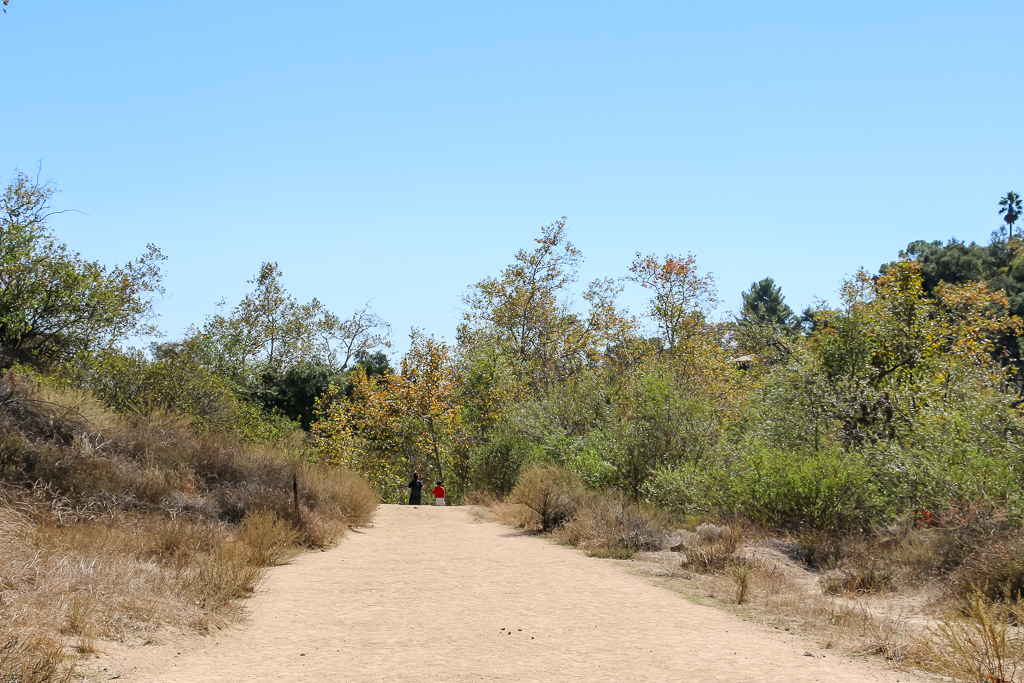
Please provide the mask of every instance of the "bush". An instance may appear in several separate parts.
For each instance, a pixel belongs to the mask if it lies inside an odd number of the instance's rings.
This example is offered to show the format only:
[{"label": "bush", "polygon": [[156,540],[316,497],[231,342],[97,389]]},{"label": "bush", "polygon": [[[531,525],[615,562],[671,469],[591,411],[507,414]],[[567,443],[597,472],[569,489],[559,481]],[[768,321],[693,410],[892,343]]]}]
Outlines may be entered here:
[{"label": "bush", "polygon": [[950,578],[948,589],[953,596],[965,601],[977,595],[991,601],[1005,600],[1018,601],[1024,593],[1024,552],[1019,541],[1002,542],[998,541],[970,555]]},{"label": "bush", "polygon": [[582,498],[582,486],[574,477],[561,467],[549,464],[536,466],[524,472],[508,498],[511,503],[522,505],[531,510],[537,515],[542,531],[547,532],[570,517],[578,507]]},{"label": "bush", "polygon": [[619,491],[591,492],[584,495],[573,515],[556,530],[556,537],[562,542],[582,548],[593,554],[608,556],[627,556],[637,551],[659,549],[667,533],[668,519],[665,514],[654,509],[638,506],[627,502]]},{"label": "bush", "polygon": [[872,472],[860,454],[833,449],[807,454],[787,453],[766,449],[748,451],[733,466],[730,475],[730,494],[735,511],[755,522],[768,526],[844,530],[851,530],[868,525],[877,512],[877,501]]},{"label": "bush", "polygon": [[695,532],[685,535],[682,543],[674,548],[682,554],[681,564],[703,573],[719,572],[731,565],[735,553],[743,539],[743,528],[735,523],[725,527],[709,524],[703,524],[697,528]]},{"label": "bush", "polygon": [[527,441],[512,434],[498,435],[488,443],[476,448],[471,455],[472,476],[475,483],[482,491],[501,497],[508,496],[512,491],[524,468],[535,456],[533,447]]},{"label": "bush", "polygon": [[237,534],[238,539],[247,545],[251,552],[249,561],[256,566],[275,566],[293,557],[300,551],[301,531],[292,524],[281,519],[274,513],[268,510],[248,511]]},{"label": "bush", "polygon": [[[0,669],[2,681],[61,680],[72,647],[83,653],[95,650],[97,638],[118,638],[169,623],[207,627],[235,611],[236,600],[251,593],[270,565],[283,561],[301,545],[327,547],[349,526],[367,524],[379,500],[368,484],[352,473],[307,465],[282,447],[254,446],[223,435],[196,435],[188,418],[162,409],[121,418],[80,391],[64,391],[9,373],[0,377],[0,574],[5,580],[0,607]],[[301,526],[296,519],[292,487],[293,475],[298,483]]]},{"label": "bush", "polygon": [[71,669],[65,666],[63,648],[59,642],[45,640],[27,641],[12,633],[0,632],[0,681],[18,683],[64,683],[71,680]]}]

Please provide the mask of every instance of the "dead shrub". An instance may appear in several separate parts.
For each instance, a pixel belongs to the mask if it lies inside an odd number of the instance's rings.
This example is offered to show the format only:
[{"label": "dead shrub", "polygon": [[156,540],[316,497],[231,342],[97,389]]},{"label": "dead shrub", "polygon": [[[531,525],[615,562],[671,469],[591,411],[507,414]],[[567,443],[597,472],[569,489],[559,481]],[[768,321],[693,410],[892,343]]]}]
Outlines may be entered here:
[{"label": "dead shrub", "polygon": [[[11,373],[0,374],[0,674],[0,681],[62,680],[72,652],[89,653],[100,639],[121,639],[165,625],[176,626],[217,623],[260,583],[265,565],[283,562],[301,545],[327,547],[350,526],[368,523],[379,501],[371,487],[353,473],[311,467],[280,449],[242,444],[227,437],[196,435],[185,417],[161,410],[122,418],[102,407],[86,392],[63,392]],[[302,525],[300,530],[293,523],[292,475],[298,478]]]},{"label": "dead shrub", "polygon": [[579,481],[564,468],[551,464],[534,466],[523,473],[509,497],[510,502],[522,505],[533,511],[538,516],[542,533],[550,531],[571,516],[579,506],[583,496],[583,488]]},{"label": "dead shrub", "polygon": [[738,523],[722,526],[706,523],[699,526],[692,534],[685,536],[680,544],[674,548],[682,555],[681,565],[696,571],[704,573],[720,572],[724,570],[741,543],[743,538],[743,527]]},{"label": "dead shrub", "polygon": [[506,500],[494,502],[491,508],[491,513],[497,521],[506,525],[523,529],[539,531],[541,527],[540,516],[527,506]]},{"label": "dead shrub", "polygon": [[841,544],[838,538],[832,535],[814,531],[801,533],[796,542],[783,549],[786,554],[796,561],[813,570],[824,570],[836,568],[842,558]]},{"label": "dead shrub", "polygon": [[235,600],[246,597],[253,592],[265,574],[265,567],[255,565],[252,561],[252,555],[249,549],[241,543],[227,543],[217,546],[212,554],[200,558],[198,568],[184,577],[183,584],[189,589],[194,597],[196,604],[206,609],[216,611],[228,606]]},{"label": "dead shrub", "polygon": [[365,480],[355,473],[334,468],[323,468],[304,465],[300,472],[300,490],[304,495],[306,504],[313,509],[342,516],[350,527],[364,526],[370,522],[380,502],[379,495]]},{"label": "dead shrub", "polygon": [[728,573],[735,586],[736,603],[741,604],[747,600],[751,589],[752,579],[752,573],[750,567],[745,563],[733,563],[729,566]]},{"label": "dead shrub", "polygon": [[299,544],[303,533],[289,522],[280,519],[274,512],[266,510],[248,512],[237,534],[238,539],[247,545],[251,552],[250,561],[257,566],[274,566],[282,563],[295,556],[300,551]]},{"label": "dead shrub", "polygon": [[556,538],[561,542],[582,548],[592,555],[596,555],[603,551],[618,555],[631,556],[635,551],[660,549],[667,532],[668,520],[665,514],[651,508],[645,508],[629,503],[618,491],[588,492],[580,496],[578,506],[572,516],[555,530]]},{"label": "dead shrub", "polygon": [[464,499],[464,503],[471,506],[488,507],[495,505],[499,500],[491,493],[479,490],[475,490],[467,493]]},{"label": "dead shrub", "polygon": [[15,683],[65,683],[71,680],[71,670],[66,664],[62,642],[42,638],[24,639],[13,633],[0,633],[0,681]]},{"label": "dead shrub", "polygon": [[824,592],[836,594],[843,593],[866,593],[891,589],[893,579],[892,575],[885,571],[871,566],[854,569],[849,568],[833,570],[822,576],[820,580]]},{"label": "dead shrub", "polygon": [[951,596],[962,601],[970,601],[977,594],[990,601],[1007,600],[1016,602],[1024,591],[1024,554],[1019,541],[1004,542],[998,541],[976,551],[951,575],[948,590]]},{"label": "dead shrub", "polygon": [[1024,668],[1024,645],[1019,638],[1011,635],[1012,623],[1019,623],[1021,615],[1016,608],[1003,604],[988,604],[981,594],[976,593],[971,598],[966,612],[949,614],[934,631],[936,643],[931,643],[930,652],[933,667],[939,672],[958,681],[977,683],[1007,683],[1020,681]]}]

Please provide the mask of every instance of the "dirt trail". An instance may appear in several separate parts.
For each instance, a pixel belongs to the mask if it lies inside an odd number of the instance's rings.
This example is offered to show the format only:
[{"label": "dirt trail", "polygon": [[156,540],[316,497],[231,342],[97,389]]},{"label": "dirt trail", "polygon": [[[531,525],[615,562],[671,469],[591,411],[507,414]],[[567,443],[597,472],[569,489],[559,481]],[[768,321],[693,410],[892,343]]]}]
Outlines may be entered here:
[{"label": "dirt trail", "polygon": [[467,508],[381,506],[372,527],[350,534],[333,551],[303,555],[289,565],[275,569],[249,606],[249,621],[212,637],[197,637],[103,656],[104,677],[139,683],[221,681],[405,681],[409,680],[556,681],[910,681],[916,678],[884,669],[876,663],[850,660],[817,648],[793,634],[771,632],[714,609],[698,606],[615,565],[496,524],[475,521]]}]

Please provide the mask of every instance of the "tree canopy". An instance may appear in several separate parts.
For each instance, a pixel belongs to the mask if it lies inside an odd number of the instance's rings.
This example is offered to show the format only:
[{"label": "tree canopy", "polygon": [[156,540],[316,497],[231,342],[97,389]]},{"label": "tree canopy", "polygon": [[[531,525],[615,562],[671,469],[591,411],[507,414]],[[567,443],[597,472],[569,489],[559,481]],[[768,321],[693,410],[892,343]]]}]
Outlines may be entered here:
[{"label": "tree canopy", "polygon": [[156,246],[150,244],[142,256],[124,265],[109,270],[98,262],[87,260],[57,239],[46,221],[51,214],[50,200],[55,190],[22,173],[17,173],[0,198],[0,346],[7,364],[15,360],[38,362],[65,359],[79,354],[113,347],[131,337],[152,332],[152,305],[155,297],[163,292],[160,265],[165,258]]}]

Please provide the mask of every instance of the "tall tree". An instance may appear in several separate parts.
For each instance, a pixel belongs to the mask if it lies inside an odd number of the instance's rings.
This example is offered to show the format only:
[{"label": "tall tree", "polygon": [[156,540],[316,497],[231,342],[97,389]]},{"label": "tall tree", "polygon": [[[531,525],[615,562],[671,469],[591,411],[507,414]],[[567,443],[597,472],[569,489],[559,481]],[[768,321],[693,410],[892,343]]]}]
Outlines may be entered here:
[{"label": "tall tree", "polygon": [[332,313],[316,298],[302,305],[281,284],[282,273],[277,264],[269,262],[262,265],[259,273],[248,282],[256,286],[230,313],[211,316],[202,329],[192,336],[200,343],[193,345],[204,354],[206,363],[242,387],[251,385],[254,379],[267,374],[281,376],[291,367],[300,363],[312,363],[327,366],[336,371],[344,371],[357,353],[389,346],[390,326],[370,309],[368,304],[356,311],[350,319],[344,320]]},{"label": "tall tree", "polygon": [[1001,207],[999,214],[1004,216],[1004,220],[1008,227],[1008,235],[1011,239],[1013,226],[1020,216],[1022,209],[1022,199],[1014,192],[1011,191],[998,202]]},{"label": "tall tree", "polygon": [[535,250],[517,252],[514,262],[502,271],[499,277],[488,277],[473,285],[463,299],[466,306],[460,331],[460,345],[466,348],[477,346],[480,336],[489,337],[511,355],[521,379],[532,388],[544,387],[576,373],[588,363],[598,362],[608,345],[631,334],[633,322],[629,314],[616,308],[615,300],[621,288],[611,279],[595,280],[588,285],[582,297],[589,307],[585,312],[576,310],[571,299],[571,285],[578,279],[577,267],[583,255],[567,239],[564,219],[543,228]]},{"label": "tall tree", "polygon": [[793,327],[795,320],[794,311],[786,304],[780,288],[769,276],[757,282],[754,282],[746,292],[742,293],[742,306],[740,314],[737,319],[741,325],[762,324],[776,325],[782,328],[789,329]]},{"label": "tall tree", "polygon": [[711,274],[699,275],[695,256],[677,257],[670,254],[662,260],[654,255],[642,256],[638,251],[625,280],[635,282],[652,292],[648,313],[658,326],[662,343],[666,348],[672,348],[686,336],[703,327],[706,319],[718,301],[714,280]]}]

